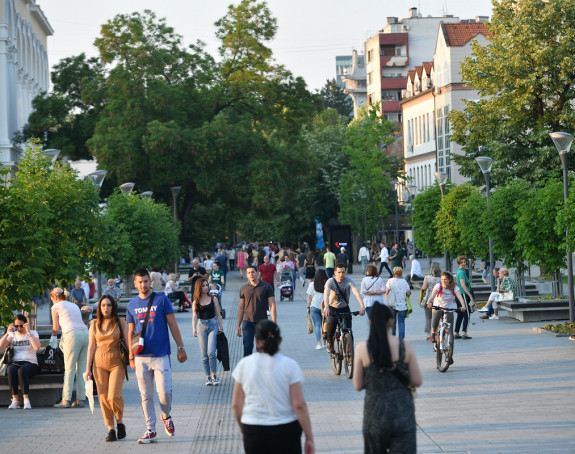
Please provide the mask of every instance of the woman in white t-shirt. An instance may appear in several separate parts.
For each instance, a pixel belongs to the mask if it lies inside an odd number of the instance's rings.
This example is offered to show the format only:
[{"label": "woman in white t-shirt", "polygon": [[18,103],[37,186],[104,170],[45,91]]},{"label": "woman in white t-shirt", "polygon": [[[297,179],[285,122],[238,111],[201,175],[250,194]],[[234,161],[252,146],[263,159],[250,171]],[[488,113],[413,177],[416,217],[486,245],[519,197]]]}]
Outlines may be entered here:
[{"label": "woman in white t-shirt", "polygon": [[243,358],[238,364],[232,374],[235,381],[232,400],[232,408],[241,431],[246,454],[269,452],[272,445],[274,454],[302,454],[301,441],[302,429],[305,435],[305,454],[313,454],[315,450],[310,418],[301,385],[303,378],[299,365],[292,359],[284,356],[278,352],[282,340],[279,327],[272,320],[262,320],[256,325],[255,339],[258,352]]},{"label": "woman in white t-shirt", "polygon": [[7,366],[7,372],[8,384],[12,394],[12,400],[9,409],[16,409],[20,408],[18,389],[19,385],[23,396],[24,404],[24,409],[31,409],[29,397],[29,379],[40,372],[37,360],[36,352],[41,346],[40,340],[36,331],[30,330],[30,326],[26,317],[21,314],[17,314],[14,321],[0,341],[0,351],[5,349],[10,345],[14,350],[13,363]]},{"label": "woman in white t-shirt", "polygon": [[[406,297],[410,295],[411,293],[409,285],[406,280],[402,278],[403,269],[399,266],[393,268],[393,276],[395,277],[389,279],[386,284],[386,305],[390,306],[394,311],[395,315],[395,319],[392,331],[392,335],[396,335],[396,326],[398,331],[398,337],[402,339],[405,338],[405,320],[407,313],[407,306]],[[387,302],[389,302],[388,295],[393,291],[393,298],[394,302],[393,306]]]},{"label": "woman in white t-shirt", "polygon": [[316,340],[317,343],[315,349],[318,350],[326,347],[325,339],[322,346],[322,312],[323,294],[326,283],[328,279],[325,270],[320,269],[316,271],[313,281],[310,283],[306,292],[308,296],[307,299],[307,311],[311,318],[313,323]]},{"label": "woman in white t-shirt", "polygon": [[370,313],[371,308],[375,302],[383,303],[383,295],[385,291],[385,286],[379,274],[375,265],[368,265],[366,269],[366,275],[362,280],[360,290],[360,292],[363,296],[363,301],[368,317]]}]

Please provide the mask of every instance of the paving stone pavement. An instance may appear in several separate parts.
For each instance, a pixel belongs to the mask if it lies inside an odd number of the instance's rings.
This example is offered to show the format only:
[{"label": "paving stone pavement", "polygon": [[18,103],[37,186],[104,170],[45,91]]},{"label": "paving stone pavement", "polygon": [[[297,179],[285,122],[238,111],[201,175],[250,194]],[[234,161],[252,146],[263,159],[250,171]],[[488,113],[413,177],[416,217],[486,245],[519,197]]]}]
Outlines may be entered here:
[{"label": "paving stone pavement", "polygon": [[[406,320],[406,336],[414,346],[423,375],[423,386],[417,391],[416,404],[418,453],[575,453],[575,343],[567,339],[536,333],[532,330],[543,323],[521,323],[504,315],[498,320],[481,320],[473,313],[468,333],[474,339],[455,341],[455,364],[444,374],[435,369],[435,357],[423,334],[424,317],[422,308],[414,307],[414,313]],[[177,434],[171,439],[158,427],[159,439],[157,445],[139,446],[135,442],[145,429],[137,385],[133,371],[124,386],[125,416],[128,439],[108,444],[104,440],[107,433],[97,401],[94,415],[87,409],[34,408],[30,411],[0,409],[0,453],[24,450],[28,453],[130,453],[136,451],[182,453],[243,453],[239,430],[233,418],[230,405],[233,381],[229,372],[220,372],[221,386],[205,387],[197,339],[192,336],[191,313],[176,313],[188,354],[188,360],[185,364],[173,363],[173,417]],[[306,315],[305,292],[299,282],[294,302],[278,302],[278,319],[284,340],[281,347],[283,353],[297,360],[304,372],[304,392],[309,405],[317,453],[363,453],[362,433],[363,393],[354,391],[351,379],[333,374],[326,350],[315,350],[315,337],[306,333]],[[231,272],[223,301],[229,316],[223,323],[229,342],[233,366],[242,355],[241,339],[234,335],[239,287],[244,283],[237,272]],[[365,317],[355,317],[353,327],[356,341],[366,340],[369,324]],[[352,276],[359,287],[362,275],[356,273]],[[419,294],[415,291],[411,301],[417,302]]]}]

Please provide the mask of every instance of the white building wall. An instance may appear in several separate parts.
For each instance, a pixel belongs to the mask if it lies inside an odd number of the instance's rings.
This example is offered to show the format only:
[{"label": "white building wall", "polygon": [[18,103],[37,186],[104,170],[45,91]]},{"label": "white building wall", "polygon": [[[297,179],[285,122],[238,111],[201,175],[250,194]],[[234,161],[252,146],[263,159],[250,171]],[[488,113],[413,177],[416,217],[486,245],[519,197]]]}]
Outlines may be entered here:
[{"label": "white building wall", "polygon": [[15,166],[18,160],[20,151],[17,145],[12,143],[12,138],[15,132],[24,126],[32,110],[32,99],[41,92],[49,90],[49,70],[47,54],[47,36],[52,35],[53,31],[42,11],[35,0],[0,0],[0,164],[11,167]]}]

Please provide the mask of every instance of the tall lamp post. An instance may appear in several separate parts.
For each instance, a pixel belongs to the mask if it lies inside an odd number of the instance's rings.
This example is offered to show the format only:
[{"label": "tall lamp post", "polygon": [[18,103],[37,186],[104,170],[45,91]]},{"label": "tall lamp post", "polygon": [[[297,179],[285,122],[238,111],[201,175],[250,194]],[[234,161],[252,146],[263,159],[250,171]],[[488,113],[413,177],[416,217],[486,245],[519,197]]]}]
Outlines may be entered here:
[{"label": "tall lamp post", "polygon": [[[87,176],[92,182],[94,186],[100,190],[106,175],[107,175],[107,170],[97,170],[87,175]],[[98,270],[96,284],[98,295],[98,297],[102,296],[102,287],[101,274]]]},{"label": "tall lamp post", "polygon": [[399,241],[399,235],[398,230],[399,232],[398,219],[398,199],[397,188],[399,183],[395,180],[391,180],[390,183],[391,188],[394,190],[395,194],[395,236],[394,243],[398,243]]},{"label": "tall lamp post", "polygon": [[[488,213],[490,209],[489,205],[490,193],[490,174],[492,166],[494,161],[492,158],[485,156],[478,156],[476,160],[484,176],[486,184],[486,194]],[[491,271],[489,275],[491,291],[494,292],[496,288],[495,281],[492,271],[495,267],[495,262],[493,248],[493,243],[491,235],[489,235],[489,251],[490,271]]]},{"label": "tall lamp post", "polygon": [[[448,174],[444,172],[435,172],[434,175],[437,182],[440,188],[441,192],[442,199],[444,198],[445,192],[445,186],[447,182],[448,178]],[[451,270],[451,268],[448,253],[446,249],[445,242],[444,240],[444,264],[446,272]]]},{"label": "tall lamp post", "polygon": [[[406,185],[406,188],[409,194],[410,207],[411,211],[411,212],[412,217],[414,213],[413,206],[412,202],[415,197],[417,189],[416,185],[410,183]],[[412,235],[413,247],[414,257],[415,255],[415,248],[414,235],[414,231],[413,218],[411,221]]]},{"label": "tall lamp post", "polygon": [[[550,135],[558,152],[559,152],[563,170],[564,188],[564,202],[567,203],[569,192],[567,156],[570,150],[573,141],[573,137],[571,134],[563,132],[552,132]],[[569,230],[566,231],[567,240],[567,244],[566,248],[567,252],[568,280],[569,313],[570,322],[575,322],[575,311],[573,281],[573,266],[572,253],[569,246],[568,237]]]},{"label": "tall lamp post", "polygon": [[363,241],[367,241],[367,236],[366,229],[367,221],[366,202],[366,191],[362,189],[358,191],[363,201],[364,211],[364,237]]},{"label": "tall lamp post", "polygon": [[[177,210],[177,202],[178,196],[181,190],[181,186],[176,186],[178,187],[172,187],[170,188],[173,198],[173,207],[174,221],[176,222],[178,221]],[[178,272],[179,258],[180,257],[176,257],[175,265],[174,269],[176,273]]]}]

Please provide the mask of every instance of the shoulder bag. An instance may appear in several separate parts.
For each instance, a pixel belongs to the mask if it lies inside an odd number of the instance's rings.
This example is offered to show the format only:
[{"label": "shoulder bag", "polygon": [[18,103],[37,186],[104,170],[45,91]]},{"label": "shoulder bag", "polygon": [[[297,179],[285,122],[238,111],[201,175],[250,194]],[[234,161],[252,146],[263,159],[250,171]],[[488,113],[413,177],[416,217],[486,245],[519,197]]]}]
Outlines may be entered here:
[{"label": "shoulder bag", "polygon": [[138,354],[142,352],[144,348],[144,338],[149,318],[149,315],[152,304],[155,297],[155,292],[152,292],[148,305],[143,326],[141,332],[132,335],[132,342],[131,346],[133,354]]},{"label": "shoulder bag", "polygon": [[129,380],[128,376],[127,367],[130,361],[129,356],[130,358],[129,352],[124,335],[123,328],[120,319],[116,316],[116,321],[119,328],[120,333],[119,348],[120,353],[120,357],[124,365],[126,377],[126,380]]},{"label": "shoulder bag", "polygon": [[339,294],[347,305],[349,308],[349,301],[346,294],[342,290],[340,286],[338,285],[337,281],[334,276],[333,280],[337,288]]},{"label": "shoulder bag", "polygon": [[13,362],[14,350],[13,348],[10,344],[5,350],[2,358],[0,361],[0,376],[6,376],[7,374],[7,366],[11,364]]},{"label": "shoulder bag", "polygon": [[393,309],[395,308],[396,300],[395,291],[393,287],[393,284],[390,284],[389,292],[386,298],[386,302],[387,306]]}]

